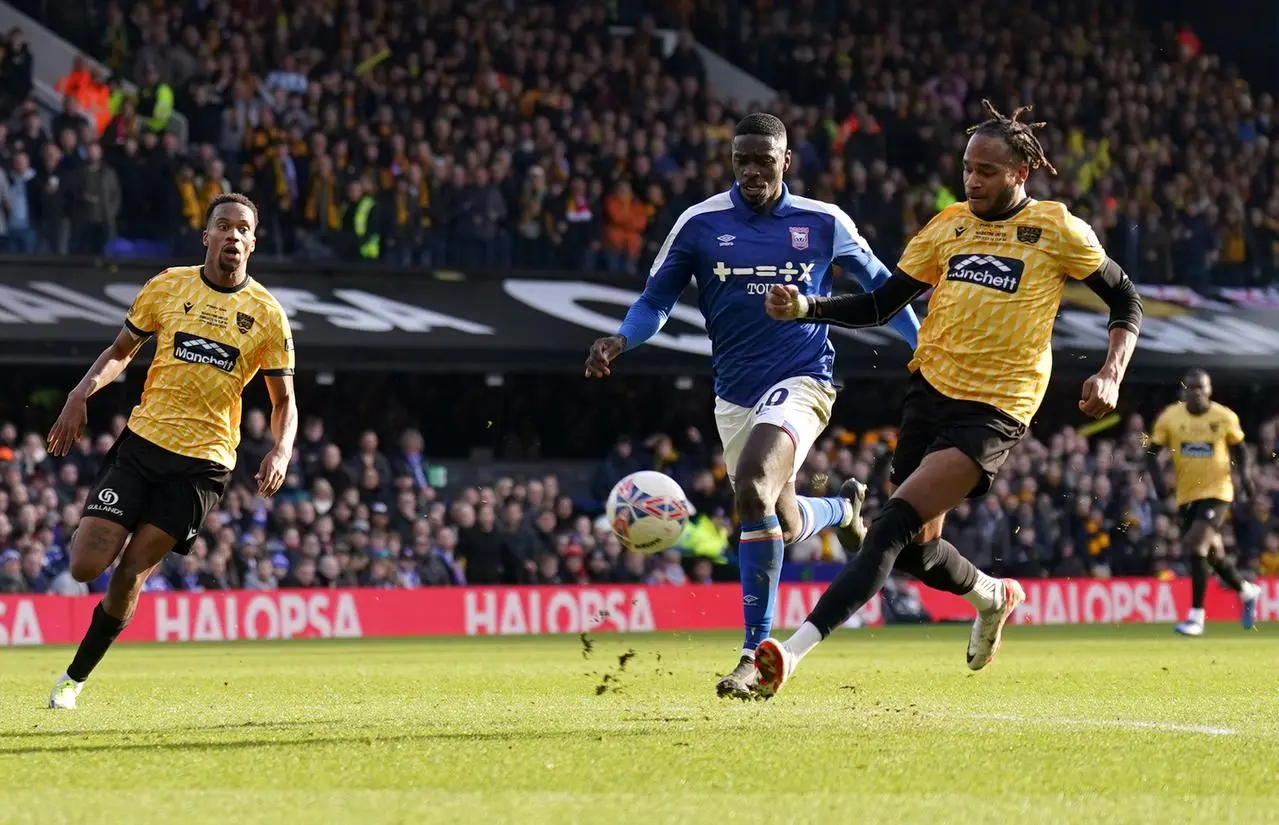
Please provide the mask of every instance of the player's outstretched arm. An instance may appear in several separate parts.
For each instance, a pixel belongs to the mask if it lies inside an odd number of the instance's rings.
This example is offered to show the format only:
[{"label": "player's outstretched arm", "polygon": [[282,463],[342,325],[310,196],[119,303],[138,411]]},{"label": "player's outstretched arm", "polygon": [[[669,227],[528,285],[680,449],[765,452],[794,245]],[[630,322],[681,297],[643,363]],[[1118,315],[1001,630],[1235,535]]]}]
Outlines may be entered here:
[{"label": "player's outstretched arm", "polygon": [[[855,278],[866,293],[872,293],[889,282],[892,277],[888,268],[874,253],[870,246],[859,234],[853,221],[846,213],[836,208],[834,261]],[[909,305],[912,296],[904,307],[887,315],[887,324],[895,331],[914,349],[917,345],[919,319]]]},{"label": "player's outstretched arm", "polygon": [[1109,257],[1105,257],[1100,267],[1082,281],[1107,304],[1109,311],[1109,340],[1106,358],[1101,369],[1084,383],[1079,404],[1080,410],[1091,417],[1098,418],[1113,411],[1117,406],[1119,390],[1135,348],[1144,314],[1142,301],[1135,287],[1122,268]]},{"label": "player's outstretched arm", "polygon": [[[837,295],[824,298],[803,296],[795,286],[774,286],[766,300],[766,310],[770,316],[778,320],[823,323],[852,328],[863,328],[883,325],[903,310],[908,308],[911,302],[930,288],[928,284],[917,281],[899,270],[876,288],[866,293]],[[913,335],[906,339],[914,344]]]},{"label": "player's outstretched arm", "polygon": [[255,479],[259,485],[259,495],[270,496],[279,490],[285,480],[297,432],[298,420],[293,378],[292,374],[263,376],[272,402],[271,429],[275,442],[274,446],[264,459]]},{"label": "player's outstretched arm", "polygon": [[49,452],[58,457],[65,456],[81,435],[87,418],[87,400],[101,388],[113,382],[126,368],[148,336],[136,334],[129,326],[122,328],[113,343],[101,353],[78,384],[71,391],[58,418],[48,434],[47,441]]},{"label": "player's outstretched arm", "polygon": [[585,366],[585,375],[589,378],[602,378],[611,374],[610,365],[619,355],[642,344],[657,334],[667,321],[680,295],[691,280],[696,259],[695,243],[699,228],[696,224],[690,226],[690,220],[697,214],[691,209],[683,213],[667,237],[652,266],[648,280],[642,293],[628,311],[617,334],[597,339],[591,346]]}]

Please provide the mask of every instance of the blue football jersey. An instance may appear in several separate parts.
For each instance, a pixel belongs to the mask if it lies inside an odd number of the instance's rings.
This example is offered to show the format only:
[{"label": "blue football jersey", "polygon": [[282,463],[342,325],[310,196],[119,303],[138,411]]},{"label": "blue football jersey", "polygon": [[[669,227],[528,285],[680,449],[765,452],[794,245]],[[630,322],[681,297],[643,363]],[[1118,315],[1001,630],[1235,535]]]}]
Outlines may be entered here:
[{"label": "blue football jersey", "polygon": [[[716,396],[739,406],[751,407],[775,384],[788,378],[806,376],[830,383],[833,375],[834,349],[825,324],[778,322],[767,315],[763,306],[768,293],[775,284],[793,284],[807,296],[828,296],[832,287],[832,264],[838,263],[869,292],[888,278],[890,272],[875,256],[847,214],[835,205],[793,195],[784,186],[782,197],[770,212],[759,213],[744,201],[736,186],[713,196],[683,212],[656,257],[643,293],[629,311],[618,333],[626,337],[628,350],[644,342],[660,330],[690,279],[697,284],[698,301],[712,346],[712,364]],[[914,348],[919,321],[909,307],[889,323]]]}]

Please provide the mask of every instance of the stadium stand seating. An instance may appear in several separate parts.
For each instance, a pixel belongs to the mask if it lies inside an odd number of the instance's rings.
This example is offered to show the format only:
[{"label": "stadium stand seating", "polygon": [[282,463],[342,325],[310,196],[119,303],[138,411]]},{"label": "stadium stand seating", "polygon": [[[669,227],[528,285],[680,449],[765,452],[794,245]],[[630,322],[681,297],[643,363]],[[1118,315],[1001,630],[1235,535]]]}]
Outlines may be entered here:
[{"label": "stadium stand seating", "polygon": [[[366,432],[353,443],[332,443],[318,419],[305,426],[287,485],[272,501],[255,498],[251,478],[271,443],[263,412],[251,409],[246,415],[236,483],[186,559],[171,555],[148,587],[183,589],[310,587],[361,584],[390,587],[448,586],[460,584],[610,582],[679,583],[718,576],[735,581],[731,497],[718,451],[690,432],[675,438],[659,433],[635,442],[623,437],[600,463],[589,486],[570,490],[553,474],[505,478],[483,487],[451,487],[437,476],[430,457],[420,454],[421,435],[407,430],[391,445]],[[947,521],[947,537],[983,568],[1024,578],[1185,574],[1174,500],[1161,500],[1142,470],[1139,441],[1144,422],[1134,416],[1116,436],[1087,439],[1069,429],[1021,444],[989,495],[957,509]],[[98,464],[112,440],[109,433],[86,439],[66,462],[54,462],[44,451],[41,437],[4,423],[0,428],[0,592],[87,592],[65,574],[66,546]],[[599,501],[623,474],[642,468],[664,469],[683,483],[698,514],[679,551],[660,558],[625,553],[599,516]],[[1261,458],[1257,506],[1237,506],[1224,536],[1243,568],[1279,575],[1279,418],[1261,423],[1251,447]],[[891,429],[854,433],[836,427],[814,448],[798,481],[800,489],[819,495],[836,488],[849,473],[872,482],[865,514],[873,515],[884,498],[893,441]],[[792,564],[839,562],[844,556],[833,534],[826,533],[788,549]]]},{"label": "stadium stand seating", "polygon": [[[275,4],[89,3],[89,14],[57,22],[114,71],[130,76],[142,89],[140,102],[113,97],[116,109],[100,136],[109,171],[47,189],[81,162],[94,128],[77,128],[86,107],[76,104],[48,131],[22,136],[33,127],[19,107],[8,125],[0,167],[20,181],[13,159],[21,147],[33,172],[30,224],[10,248],[120,254],[194,249],[203,203],[217,190],[248,190],[264,208],[260,255],[457,267],[600,269],[626,273],[644,266],[682,209],[732,179],[724,149],[739,111],[749,101],[718,101],[696,51],[678,47],[668,57],[644,24],[634,34],[613,36],[604,4],[298,3],[281,19]],[[1203,53],[1192,30],[1149,30],[1119,0],[988,10],[951,0],[934,3],[673,3],[660,22],[687,26],[707,45],[783,92],[773,107],[791,126],[795,162],[791,186],[849,210],[881,257],[889,260],[936,210],[962,195],[959,156],[965,127],[980,118],[980,98],[990,96],[1004,109],[1033,102],[1057,176],[1037,175],[1032,191],[1064,200],[1093,222],[1115,258],[1141,281],[1199,287],[1273,284],[1279,244],[1275,104],[1215,55]],[[170,96],[190,120],[191,145],[147,134],[161,123]],[[117,214],[82,207],[81,187],[95,185],[120,190]]]},{"label": "stadium stand seating", "polygon": [[[67,76],[65,112],[47,124],[28,101],[31,56],[16,33],[2,39],[0,98],[12,113],[0,126],[0,243],[5,252],[196,256],[204,205],[219,191],[246,190],[263,209],[258,256],[439,267],[638,271],[683,209],[732,181],[725,153],[735,120],[751,102],[718,100],[697,53],[682,46],[665,55],[647,20],[631,35],[613,35],[604,4],[400,3],[300,0],[282,17],[280,3],[89,2],[74,16],[65,4],[40,4],[54,27],[141,90],[138,100],[119,94],[111,77]],[[1037,175],[1032,191],[1064,200],[1094,224],[1113,256],[1141,282],[1212,286],[1274,284],[1279,235],[1279,130],[1274,105],[1184,28],[1146,29],[1119,0],[992,10],[948,0],[927,4],[809,0],[795,4],[702,1],[672,3],[655,21],[682,30],[782,92],[772,107],[791,127],[793,189],[848,209],[881,257],[890,262],[914,231],[962,192],[959,161],[965,126],[979,119],[982,96],[1006,109],[1033,102],[1057,176]],[[291,483],[273,502],[257,501],[242,477],[186,560],[170,559],[148,586],[165,589],[366,584],[389,587],[594,580],[673,582],[710,576],[733,558],[730,495],[714,450],[687,435],[621,444],[601,464],[591,489],[562,496],[555,476],[503,481],[482,489],[451,490],[399,444],[329,443],[318,424],[298,449]],[[1024,577],[1184,573],[1173,503],[1160,499],[1135,462],[1142,422],[1133,420],[1120,436],[1085,439],[1068,429],[1022,444],[989,496],[955,511],[946,527],[953,542],[985,568]],[[0,590],[80,592],[65,572],[67,540],[110,434],[85,442],[73,459],[58,466],[45,455],[39,435],[0,425]],[[701,520],[682,561],[626,555],[596,519],[599,498],[623,472],[642,467],[669,468],[691,494]],[[1264,493],[1257,508],[1237,508],[1226,537],[1245,567],[1279,574],[1279,443],[1273,419],[1254,430]],[[810,454],[800,486],[820,494],[851,473],[872,481],[871,514],[882,500],[893,434],[834,430]],[[252,475],[264,446],[261,412],[247,413],[240,472]],[[794,563],[840,559],[838,544],[827,534],[790,550]],[[164,130],[170,103],[189,118],[189,144]]]}]

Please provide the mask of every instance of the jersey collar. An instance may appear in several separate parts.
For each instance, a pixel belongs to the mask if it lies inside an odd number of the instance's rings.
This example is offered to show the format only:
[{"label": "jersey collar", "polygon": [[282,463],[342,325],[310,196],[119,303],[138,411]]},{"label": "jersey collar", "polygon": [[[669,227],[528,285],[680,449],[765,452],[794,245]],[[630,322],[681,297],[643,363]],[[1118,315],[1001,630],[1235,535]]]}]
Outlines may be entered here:
[{"label": "jersey collar", "polygon": [[971,216],[980,221],[987,223],[999,223],[1009,220],[1027,208],[1030,204],[1034,203],[1034,199],[1028,196],[998,215],[987,218],[982,218],[976,215],[972,212],[971,207],[968,207]]},{"label": "jersey collar", "polygon": [[[730,198],[736,211],[743,213],[747,217],[760,215],[766,213],[759,213],[745,201],[741,194],[739,185],[735,182],[730,189]],[[787,185],[783,181],[781,197],[772,209],[771,214],[779,217],[787,215],[794,209],[794,198],[791,194]]]},{"label": "jersey collar", "polygon": [[233,287],[229,287],[221,286],[211,281],[206,274],[204,265],[200,265],[199,272],[202,282],[209,288],[217,292],[225,294],[233,294],[242,290],[248,286],[250,279],[247,275],[241,283]]}]

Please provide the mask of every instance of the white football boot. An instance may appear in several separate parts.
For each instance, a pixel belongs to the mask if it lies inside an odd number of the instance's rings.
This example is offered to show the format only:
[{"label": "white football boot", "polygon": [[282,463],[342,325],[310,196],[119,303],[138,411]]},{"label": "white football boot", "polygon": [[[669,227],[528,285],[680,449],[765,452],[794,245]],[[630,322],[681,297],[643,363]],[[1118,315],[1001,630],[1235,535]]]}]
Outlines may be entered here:
[{"label": "white football boot", "polygon": [[1025,593],[1021,585],[1015,580],[1006,578],[999,582],[999,595],[998,606],[989,610],[980,611],[973,624],[967,649],[967,664],[972,671],[980,670],[992,662],[1000,647],[1004,625],[1017,607],[1025,601]]},{"label": "white football boot", "polygon": [[1177,634],[1192,637],[1201,637],[1204,633],[1204,628],[1203,623],[1187,619],[1175,625],[1174,630]]},{"label": "white football boot", "polygon": [[77,699],[83,688],[84,683],[75,681],[64,673],[55,684],[50,695],[48,707],[54,709],[74,710],[77,706]]}]

